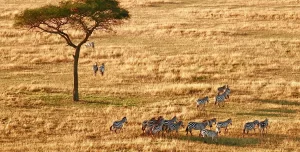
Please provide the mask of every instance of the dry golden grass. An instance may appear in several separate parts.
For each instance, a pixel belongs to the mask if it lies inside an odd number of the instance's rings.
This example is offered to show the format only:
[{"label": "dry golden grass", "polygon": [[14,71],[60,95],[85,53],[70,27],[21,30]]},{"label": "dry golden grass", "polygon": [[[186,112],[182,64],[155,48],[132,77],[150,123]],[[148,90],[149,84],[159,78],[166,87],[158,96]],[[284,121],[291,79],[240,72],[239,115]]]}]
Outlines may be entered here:
[{"label": "dry golden grass", "polygon": [[[54,35],[13,28],[13,16],[25,9],[44,5],[45,1],[39,0],[29,0],[27,1],[5,1],[1,3],[0,27],[0,87],[0,151],[295,151],[299,150],[300,103],[298,99],[300,95],[300,68],[299,55],[300,41],[299,22],[300,18],[298,9],[300,2],[296,0],[253,0],[249,1],[235,0],[175,0],[121,0],[121,4],[131,12],[131,19],[119,27],[115,27],[115,33],[95,32],[89,40],[95,42],[95,50],[82,47],[79,67],[80,93],[81,101],[73,104],[71,95],[73,79],[72,74],[72,49],[66,46],[64,40]],[[152,137],[142,135],[141,121],[161,115],[169,119],[175,115],[186,124],[190,121],[200,121],[214,117],[221,121],[232,117],[233,123],[227,134],[221,134],[217,143],[198,137],[198,132],[194,131],[194,137],[185,136],[185,130],[181,129],[178,136]],[[243,123],[256,119],[263,120],[269,117],[270,127],[266,136],[262,138],[257,131],[242,138]],[[217,108],[213,103],[217,88],[228,83],[233,93],[224,108]],[[128,121],[123,132],[116,134],[109,131],[109,125],[127,115]],[[209,95],[210,100],[205,113],[197,111],[195,99]],[[92,67],[93,62],[105,63],[107,68],[104,76],[93,76]],[[72,36],[77,39],[82,35],[72,30]],[[45,3],[58,3],[54,0]]]}]

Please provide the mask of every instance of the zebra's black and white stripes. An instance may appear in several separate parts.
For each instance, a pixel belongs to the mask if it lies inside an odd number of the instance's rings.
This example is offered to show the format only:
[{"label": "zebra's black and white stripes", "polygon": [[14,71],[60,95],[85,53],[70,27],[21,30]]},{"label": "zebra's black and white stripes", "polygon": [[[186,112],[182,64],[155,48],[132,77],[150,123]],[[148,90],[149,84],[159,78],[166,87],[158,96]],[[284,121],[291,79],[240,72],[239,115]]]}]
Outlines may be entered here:
[{"label": "zebra's black and white stripes", "polygon": [[222,122],[218,122],[216,126],[216,129],[217,127],[220,133],[221,133],[221,128],[225,128],[225,132],[229,131],[228,130],[228,126],[229,124],[232,125],[232,119],[231,118],[227,120]]},{"label": "zebra's black and white stripes", "polygon": [[89,42],[85,43],[86,48],[87,47],[90,47],[94,49],[95,45],[94,46],[94,42]]},{"label": "zebra's black and white stripes", "polygon": [[183,129],[184,126],[182,121],[180,121],[176,123],[169,124],[169,127],[167,131],[169,132],[176,131],[177,135],[178,133],[178,131],[181,126]]},{"label": "zebra's black and white stripes", "polygon": [[197,110],[201,105],[203,110],[204,109],[205,109],[206,102],[207,103],[209,103],[209,99],[207,95],[206,97],[202,98],[200,98],[196,101],[197,105]]},{"label": "zebra's black and white stripes", "polygon": [[205,129],[208,124],[208,121],[204,121],[206,122],[189,122],[186,128],[186,134],[187,136],[189,131],[192,136],[192,132],[193,128],[195,130],[200,130],[200,131],[204,129]]},{"label": "zebra's black and white stripes", "polygon": [[257,120],[252,121],[254,122],[249,122],[245,123],[243,131],[243,137],[245,133],[249,134],[247,133],[251,130],[254,130],[255,132],[255,126],[258,126],[259,125],[259,121]]},{"label": "zebra's black and white stripes", "polygon": [[127,122],[127,118],[125,117],[123,117],[122,120],[113,122],[113,124],[110,128],[110,131],[113,131],[114,129],[115,133],[118,129],[122,129],[122,128],[125,122],[126,124]]},{"label": "zebra's black and white stripes", "polygon": [[264,135],[262,134],[267,133],[268,123],[269,123],[267,118],[263,121],[259,122],[259,127],[261,135]]},{"label": "zebra's black and white stripes", "polygon": [[201,133],[202,137],[211,137],[213,141],[215,139],[217,141],[218,134],[219,132],[218,128],[216,128],[216,131],[214,131],[206,129],[201,130]]},{"label": "zebra's black and white stripes", "polygon": [[215,98],[215,105],[218,105],[220,108],[220,103],[223,103],[223,107],[224,105],[225,100],[227,96],[226,92],[224,92],[220,95],[217,95]]}]

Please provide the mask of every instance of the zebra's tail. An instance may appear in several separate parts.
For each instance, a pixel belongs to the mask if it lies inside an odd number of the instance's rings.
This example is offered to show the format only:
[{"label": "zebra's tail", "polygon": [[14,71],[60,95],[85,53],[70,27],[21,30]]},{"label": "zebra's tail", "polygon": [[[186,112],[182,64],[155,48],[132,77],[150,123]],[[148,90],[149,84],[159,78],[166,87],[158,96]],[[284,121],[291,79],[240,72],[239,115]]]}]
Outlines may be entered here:
[{"label": "zebra's tail", "polygon": [[110,126],[110,131],[112,131],[113,126]]},{"label": "zebra's tail", "polygon": [[243,130],[243,134],[245,134],[245,127]]},{"label": "zebra's tail", "polygon": [[187,125],[186,130],[187,134],[189,130],[188,126]]}]

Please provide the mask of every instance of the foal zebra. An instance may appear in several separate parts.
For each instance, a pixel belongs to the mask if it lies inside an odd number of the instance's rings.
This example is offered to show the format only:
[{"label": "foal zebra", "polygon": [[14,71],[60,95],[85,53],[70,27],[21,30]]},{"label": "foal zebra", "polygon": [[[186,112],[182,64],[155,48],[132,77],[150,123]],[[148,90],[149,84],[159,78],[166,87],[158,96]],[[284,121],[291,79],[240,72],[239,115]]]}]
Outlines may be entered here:
[{"label": "foal zebra", "polygon": [[203,122],[199,122],[201,123],[197,122],[189,122],[186,128],[186,134],[187,136],[189,131],[191,135],[192,137],[192,129],[196,130],[200,130],[200,131],[206,128],[207,125],[209,125],[209,122],[207,121]]},{"label": "foal zebra", "polygon": [[247,135],[250,130],[254,130],[255,132],[255,127],[256,125],[259,126],[259,121],[257,120],[252,121],[254,122],[249,122],[245,123],[243,131],[243,138],[244,136],[244,135],[247,131]]},{"label": "foal zebra", "polygon": [[94,45],[95,47],[94,42],[89,42],[85,43],[85,45],[86,47],[90,47],[94,49]]},{"label": "foal zebra", "polygon": [[268,119],[267,118],[263,121],[259,122],[259,127],[261,135],[263,135],[264,132],[267,133],[268,123]]},{"label": "foal zebra", "polygon": [[122,128],[125,122],[126,124],[127,122],[127,118],[125,117],[123,117],[122,120],[113,122],[113,124],[110,128],[110,131],[113,131],[114,130],[115,132],[115,134],[118,129],[122,129]]},{"label": "foal zebra", "polygon": [[223,107],[225,103],[224,102],[226,98],[227,95],[226,92],[222,93],[221,95],[217,95],[215,98],[215,105],[219,105],[217,106],[220,107],[220,103],[223,102]]},{"label": "foal zebra", "polygon": [[209,103],[209,99],[207,95],[206,97],[202,98],[200,98],[196,101],[197,105],[197,110],[202,104],[203,106],[202,108],[204,111],[206,103]]},{"label": "foal zebra", "polygon": [[225,128],[225,132],[229,131],[228,130],[227,128],[230,123],[232,126],[232,122],[231,118],[227,120],[222,122],[218,122],[216,126],[216,127],[219,131],[220,134],[221,132],[221,128]]},{"label": "foal zebra", "polygon": [[217,139],[219,131],[217,127],[216,130],[217,131],[214,131],[206,129],[201,130],[202,137],[211,137],[212,138],[212,142],[215,138],[217,142]]},{"label": "foal zebra", "polygon": [[180,121],[176,123],[169,124],[169,127],[167,131],[169,132],[176,131],[177,135],[178,133],[178,131],[181,125],[182,129],[184,126],[182,121]]}]

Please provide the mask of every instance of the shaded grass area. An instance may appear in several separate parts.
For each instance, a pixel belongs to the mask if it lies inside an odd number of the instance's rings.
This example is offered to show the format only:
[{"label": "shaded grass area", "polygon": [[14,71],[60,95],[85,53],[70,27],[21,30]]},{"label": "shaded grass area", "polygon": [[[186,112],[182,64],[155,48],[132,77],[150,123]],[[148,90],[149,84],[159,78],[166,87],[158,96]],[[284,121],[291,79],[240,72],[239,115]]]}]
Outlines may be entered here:
[{"label": "shaded grass area", "polygon": [[128,97],[124,98],[120,97],[102,96],[98,96],[88,95],[90,96],[85,96],[83,100],[85,101],[83,102],[91,106],[104,106],[108,105],[119,106],[137,106],[140,102],[140,100],[136,98],[132,98]]},{"label": "shaded grass area", "polygon": [[218,141],[214,141],[210,138],[205,138],[194,136],[178,136],[180,137],[175,137],[175,139],[187,141],[199,142],[203,142],[209,144],[221,145],[230,146],[235,146],[242,147],[259,144],[259,139],[255,138],[243,138],[225,137],[220,137],[216,140]]},{"label": "shaded grass area", "polygon": [[294,110],[285,108],[273,108],[269,109],[257,109],[254,111],[261,112],[267,112],[282,113],[295,113],[298,111]]},{"label": "shaded grass area", "polygon": [[236,113],[236,115],[244,115],[259,116],[274,117],[279,117],[286,116],[281,114],[268,113],[264,113],[252,112],[244,113],[240,112],[242,113]]},{"label": "shaded grass area", "polygon": [[268,100],[270,99],[263,100],[259,99],[258,101],[264,103],[268,103],[282,105],[291,105],[300,106],[300,102],[294,102],[283,100]]}]

